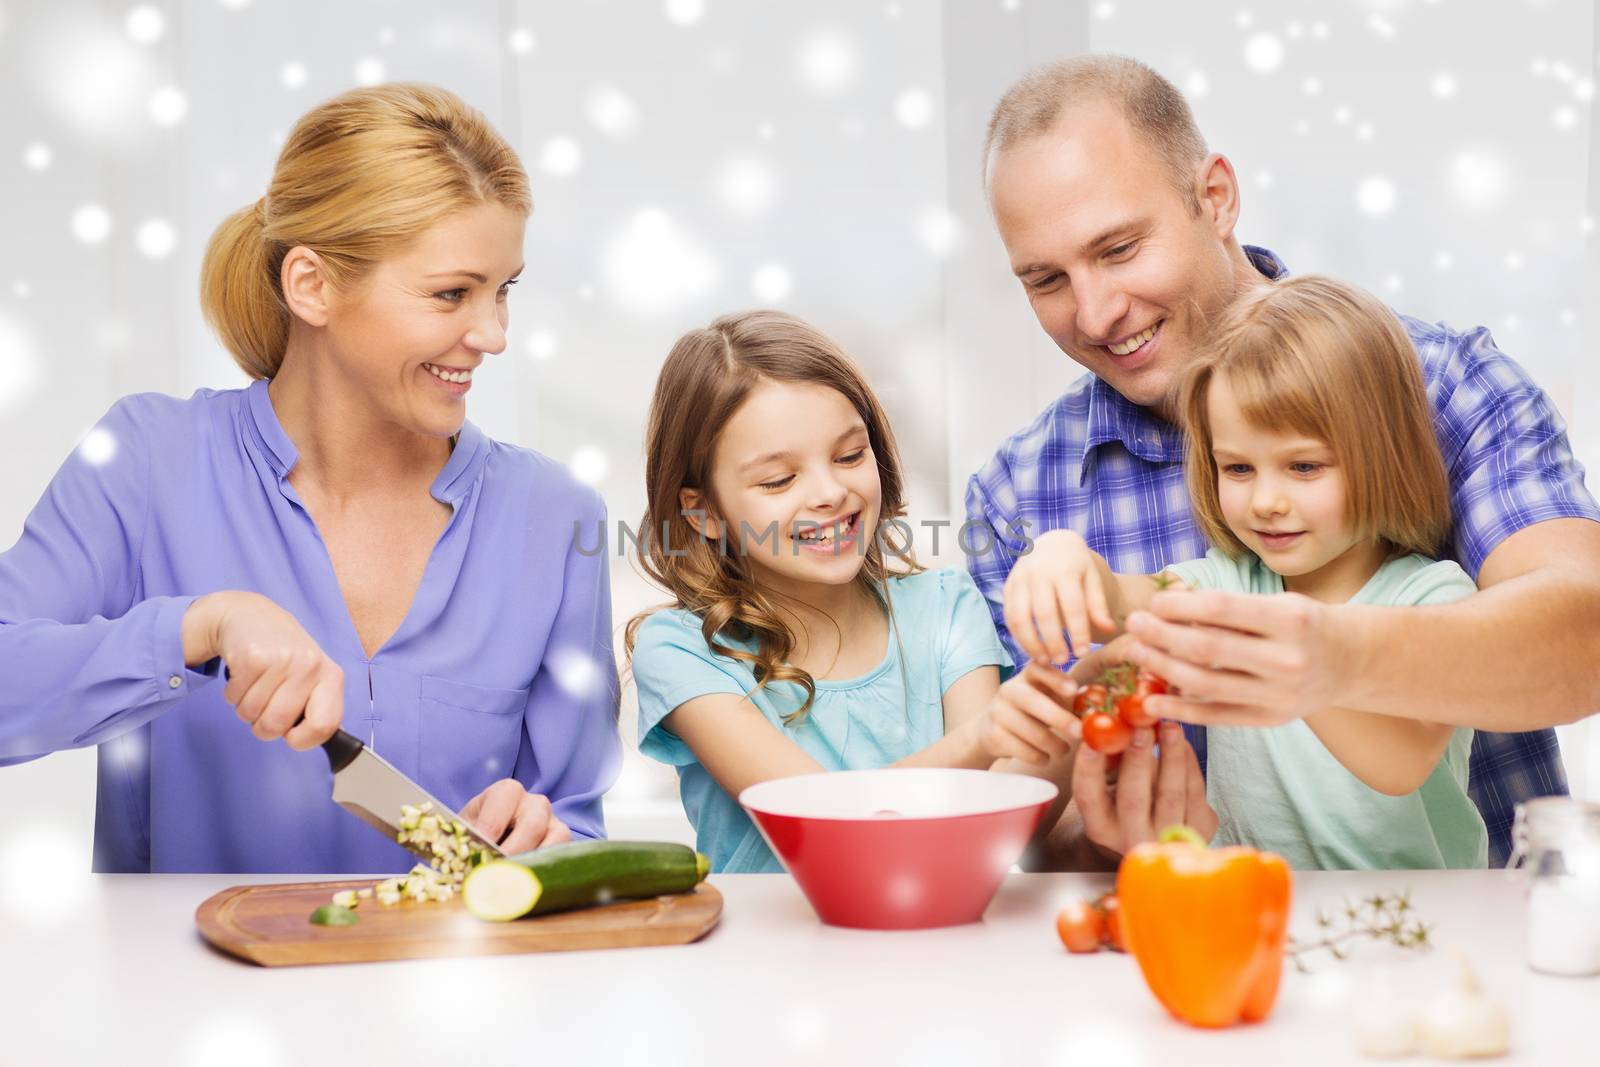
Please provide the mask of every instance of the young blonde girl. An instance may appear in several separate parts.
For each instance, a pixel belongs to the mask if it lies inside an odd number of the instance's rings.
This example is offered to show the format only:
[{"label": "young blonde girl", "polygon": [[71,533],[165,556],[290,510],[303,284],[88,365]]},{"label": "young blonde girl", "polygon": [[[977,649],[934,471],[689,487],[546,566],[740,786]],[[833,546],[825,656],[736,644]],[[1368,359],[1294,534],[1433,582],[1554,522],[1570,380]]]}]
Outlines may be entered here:
[{"label": "young blonde girl", "polygon": [[[673,598],[670,606],[630,622],[627,643],[639,696],[641,752],[678,768],[684,808],[715,871],[779,871],[781,866],[735,799],[744,788],[766,779],[826,770],[911,766],[1025,769],[1060,777],[1070,765],[1077,721],[1064,710],[1074,686],[1052,669],[1033,667],[1001,686],[1000,669],[1010,664],[979,593],[963,569],[924,570],[891,524],[905,514],[904,483],[894,438],[885,415],[857,368],[829,338],[802,321],[774,310],[723,316],[677,341],[659,375],[646,434],[647,504],[640,542],[640,566]],[[1044,826],[1048,827],[1065,802],[1065,788]]]},{"label": "young blonde girl", "polygon": [[[1230,308],[1213,342],[1184,375],[1174,409],[1188,436],[1187,478],[1197,522],[1214,547],[1204,558],[1167,567],[1164,572],[1191,587],[1268,594],[1296,593],[1326,602],[1412,605],[1445,603],[1470,595],[1476,587],[1456,563],[1428,558],[1444,542],[1450,523],[1448,486],[1416,355],[1400,323],[1381,303],[1359,290],[1323,277],[1305,276],[1268,284]],[[1484,867],[1488,842],[1484,824],[1466,789],[1471,730],[1330,707],[1277,728],[1209,727],[1207,798],[1220,820],[1218,843],[1246,843],[1280,852],[1298,868]],[[1008,606],[1034,623],[1105,641],[1120,632],[1129,613],[1147,605],[1158,584],[1154,576],[1116,574],[1074,533],[1046,534],[1007,587]]]}]

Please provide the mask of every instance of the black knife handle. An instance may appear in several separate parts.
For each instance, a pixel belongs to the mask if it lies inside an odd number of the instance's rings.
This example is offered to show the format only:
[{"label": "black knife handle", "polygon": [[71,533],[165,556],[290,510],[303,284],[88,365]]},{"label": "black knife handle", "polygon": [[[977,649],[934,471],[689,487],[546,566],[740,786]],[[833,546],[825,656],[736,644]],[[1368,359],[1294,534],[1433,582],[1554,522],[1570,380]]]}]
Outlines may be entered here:
[{"label": "black knife handle", "polygon": [[364,745],[358,738],[342,729],[338,729],[335,734],[322,744],[333,773],[337,773],[349,765],[363,749]]}]

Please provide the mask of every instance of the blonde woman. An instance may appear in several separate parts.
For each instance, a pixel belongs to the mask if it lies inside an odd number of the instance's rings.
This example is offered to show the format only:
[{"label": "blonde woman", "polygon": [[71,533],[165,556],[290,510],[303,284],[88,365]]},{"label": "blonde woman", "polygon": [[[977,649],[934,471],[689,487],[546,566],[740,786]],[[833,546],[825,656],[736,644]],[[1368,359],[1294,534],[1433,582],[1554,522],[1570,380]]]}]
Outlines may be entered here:
[{"label": "blonde woman", "polygon": [[[1454,602],[1477,591],[1459,564],[1433,560],[1450,527],[1449,490],[1417,361],[1400,321],[1371,295],[1324,277],[1302,276],[1265,284],[1227,310],[1212,341],[1181,378],[1176,408],[1187,437],[1187,478],[1198,524],[1213,547],[1204,558],[1164,568],[1192,588],[1270,595],[1292,591],[1325,603],[1418,605]],[[1210,726],[1207,797],[1219,820],[1218,842],[1245,843],[1282,853],[1296,868],[1402,868],[1485,867],[1486,825],[1467,792],[1471,729],[1340,708],[1327,708],[1276,728]],[[1032,619],[1043,590],[1075,641],[1108,640],[1121,632],[1128,614],[1147,606],[1158,584],[1154,576],[1118,574],[1073,531],[1055,531],[1040,537],[1036,552],[1018,563],[1006,585],[1006,616]]]},{"label": "blonde woman", "polygon": [[408,867],[409,856],[330,802],[329,762],[310,750],[343,726],[511,851],[604,832],[600,801],[619,758],[606,560],[575,552],[573,524],[603,521],[603,502],[544,455],[490,440],[464,416],[475,369],[506,346],[507,296],[521,269],[529,183],[513,151],[480,114],[446,91],[413,84],[350,91],[303,116],[286,141],[265,196],[222,223],[201,267],[203,312],[253,384],[179,399],[145,393],[120,400],[99,424],[117,446],[108,462],[69,456],[0,565],[0,763],[15,763],[71,746],[100,745],[94,864],[97,871],[380,871]]}]

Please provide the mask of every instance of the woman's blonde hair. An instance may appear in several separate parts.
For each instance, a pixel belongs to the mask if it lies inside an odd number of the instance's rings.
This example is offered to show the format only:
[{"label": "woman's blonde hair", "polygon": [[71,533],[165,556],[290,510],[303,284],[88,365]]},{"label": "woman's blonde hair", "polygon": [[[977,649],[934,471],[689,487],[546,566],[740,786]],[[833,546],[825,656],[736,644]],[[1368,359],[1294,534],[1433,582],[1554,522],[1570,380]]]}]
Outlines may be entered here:
[{"label": "woman's blonde hair", "polygon": [[333,285],[348,292],[381,260],[398,252],[440,219],[463,208],[493,201],[525,216],[532,208],[527,176],[514,151],[480,113],[446,90],[421,84],[390,84],[350,91],[321,104],[298,120],[278,158],[266,196],[228,217],[210,238],[201,269],[201,302],[204,315],[243,370],[253,378],[272,378],[280,367],[288,337],[289,313],[281,291],[281,265],[287,252],[300,244],[316,252]]},{"label": "woman's blonde hair", "polygon": [[1267,430],[1296,432],[1327,442],[1345,478],[1347,515],[1358,536],[1377,540],[1392,553],[1436,554],[1442,546],[1451,522],[1448,480],[1416,351],[1397,317],[1377,299],[1357,288],[1325,277],[1306,275],[1270,283],[1238,300],[1223,316],[1213,337],[1181,380],[1176,408],[1188,438],[1186,477],[1197,523],[1210,542],[1236,558],[1248,549],[1223,521],[1208,407],[1210,383],[1223,374],[1248,423]]},{"label": "woman's blonde hair", "polygon": [[[885,549],[900,561],[896,573],[920,571],[894,522],[906,513],[902,468],[888,419],[858,368],[834,341],[804,321],[779,311],[758,310],[724,316],[679,338],[666,359],[656,385],[645,438],[647,503],[639,544],[639,562],[645,573],[673,597],[673,606],[700,616],[704,641],[714,652],[752,664],[758,690],[772,682],[797,682],[806,693],[804,703],[785,720],[795,722],[809,711],[817,692],[811,674],[788,663],[797,641],[780,599],[756,583],[737,535],[712,540],[693,529],[679,502],[682,489],[697,490],[711,516],[721,513],[713,489],[713,458],[720,433],[759,383],[778,382],[828,386],[846,397],[864,422],[882,486],[879,529],[871,532],[856,581],[887,609],[883,582],[890,575]],[[652,611],[634,617],[626,628],[625,645],[631,657],[638,628]],[[755,653],[728,645],[725,639],[756,644]]]}]

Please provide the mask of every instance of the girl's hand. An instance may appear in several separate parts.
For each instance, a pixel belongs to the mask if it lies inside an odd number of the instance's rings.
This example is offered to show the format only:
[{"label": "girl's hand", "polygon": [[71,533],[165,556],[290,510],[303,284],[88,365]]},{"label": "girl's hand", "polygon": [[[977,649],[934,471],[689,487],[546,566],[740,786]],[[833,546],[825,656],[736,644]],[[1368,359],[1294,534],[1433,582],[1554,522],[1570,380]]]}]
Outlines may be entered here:
[{"label": "girl's hand", "polygon": [[183,619],[182,636],[186,663],[193,665],[221,656],[230,676],[223,695],[259,740],[270,741],[282,738],[296,751],[316,747],[333,735],[341,723],[343,707],[343,672],[289,613],[268,598],[251,592],[231,591],[207,595],[192,602]]},{"label": "girl's hand", "polygon": [[1021,558],[1010,572],[1003,590],[1005,623],[1016,642],[1032,659],[1064,665],[1073,654],[1081,656],[1089,650],[1095,629],[1108,636],[1117,629],[1120,589],[1102,559],[1088,547],[1080,534],[1070,530],[1054,530],[1038,538],[1031,552]]},{"label": "girl's hand", "polygon": [[1077,686],[1059,671],[1049,665],[1029,662],[1024,669],[1002,685],[977,722],[980,746],[990,760],[1013,758],[1032,764],[1045,764],[1069,752],[1082,736],[1078,719],[1069,710]]},{"label": "girl's hand", "polygon": [[498,780],[467,803],[458,813],[486,839],[495,843],[507,856],[573,840],[570,830],[554,813],[547,796],[528,792],[516,779]]}]

